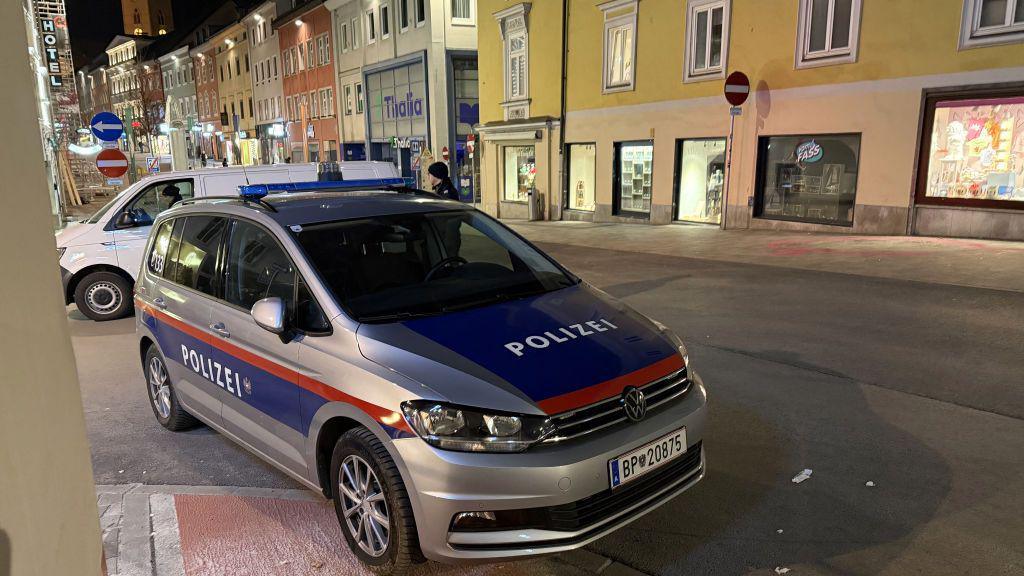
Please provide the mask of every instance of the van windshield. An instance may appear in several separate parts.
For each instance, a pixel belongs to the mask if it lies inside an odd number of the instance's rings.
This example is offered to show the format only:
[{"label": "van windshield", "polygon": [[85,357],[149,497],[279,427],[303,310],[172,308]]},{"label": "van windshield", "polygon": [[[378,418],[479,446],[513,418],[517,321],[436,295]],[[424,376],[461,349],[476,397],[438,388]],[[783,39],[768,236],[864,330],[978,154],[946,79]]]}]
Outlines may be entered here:
[{"label": "van windshield", "polygon": [[113,207],[116,204],[127,194],[129,189],[126,189],[117,195],[89,217],[82,222],[91,224],[95,224],[99,222]]},{"label": "van windshield", "polygon": [[392,215],[306,226],[294,234],[310,261],[342,307],[359,322],[388,322],[421,316],[436,315],[549,292],[576,284],[578,280],[496,221],[478,212],[461,211]]}]

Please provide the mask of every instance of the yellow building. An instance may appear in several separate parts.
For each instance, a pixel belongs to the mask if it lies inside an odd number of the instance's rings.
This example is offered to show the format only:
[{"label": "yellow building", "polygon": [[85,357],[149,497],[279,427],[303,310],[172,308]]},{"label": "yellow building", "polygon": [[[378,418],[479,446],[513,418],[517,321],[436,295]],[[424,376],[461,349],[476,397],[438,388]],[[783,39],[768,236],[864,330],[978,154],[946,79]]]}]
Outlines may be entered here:
[{"label": "yellow building", "polygon": [[[565,16],[560,2],[479,0],[482,189],[484,210],[502,217],[525,217],[524,190],[533,189],[543,200],[543,218],[660,223],[703,222],[733,228],[770,228],[838,232],[939,235],[1024,239],[1024,7],[1002,0],[941,0],[894,2],[792,0],[568,0]],[[722,96],[726,75],[740,70],[750,78],[750,96],[736,117],[729,165],[730,106]]]},{"label": "yellow building", "polygon": [[250,50],[250,41],[247,27],[241,22],[237,22],[222,30],[210,39],[209,43],[216,48],[216,68],[214,72],[217,78],[222,130],[222,134],[218,135],[221,140],[223,150],[229,164],[239,164],[250,165],[260,163],[260,148],[256,126],[251,75]]}]

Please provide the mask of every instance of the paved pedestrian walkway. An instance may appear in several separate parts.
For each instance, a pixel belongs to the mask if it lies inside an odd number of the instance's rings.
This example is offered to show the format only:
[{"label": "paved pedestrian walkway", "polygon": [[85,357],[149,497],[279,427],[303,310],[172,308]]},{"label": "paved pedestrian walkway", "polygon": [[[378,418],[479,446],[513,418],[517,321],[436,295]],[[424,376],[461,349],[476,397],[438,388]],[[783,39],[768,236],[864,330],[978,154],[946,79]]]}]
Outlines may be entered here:
[{"label": "paved pedestrian walkway", "polygon": [[[194,576],[339,575],[368,576],[372,575],[347,549],[331,503],[312,491],[231,487],[162,486],[131,484],[96,486],[108,576]],[[597,574],[604,576],[644,576],[638,571],[582,549],[571,553],[520,562],[456,567],[426,562],[413,571],[414,576],[582,576]]]},{"label": "paved pedestrian walkway", "polygon": [[663,225],[568,222],[539,222],[505,221],[531,241],[565,244],[623,251],[814,270],[839,273],[1024,292],[1024,243],[967,239],[906,236],[874,236],[766,231],[730,230],[694,225]]}]

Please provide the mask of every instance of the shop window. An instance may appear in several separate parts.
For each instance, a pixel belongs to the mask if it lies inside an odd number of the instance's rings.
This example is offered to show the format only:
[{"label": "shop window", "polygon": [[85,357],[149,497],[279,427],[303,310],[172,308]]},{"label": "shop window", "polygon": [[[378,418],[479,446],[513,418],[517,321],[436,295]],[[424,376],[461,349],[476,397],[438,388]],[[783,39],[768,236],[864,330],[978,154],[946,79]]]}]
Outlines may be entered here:
[{"label": "shop window", "polygon": [[596,163],[596,144],[590,144],[569,144],[567,148],[569,170],[568,175],[567,190],[568,200],[567,205],[570,210],[595,211]]},{"label": "shop window", "polygon": [[632,90],[634,86],[634,65],[636,53],[635,47],[637,18],[637,0],[611,0],[598,6],[604,13],[604,57],[603,92],[611,92]]},{"label": "shop window", "polygon": [[364,109],[364,104],[363,87],[362,83],[356,83],[356,114],[362,114]]},{"label": "shop window", "polygon": [[1024,0],[964,0],[960,46],[963,48],[1024,41]]},{"label": "shop window", "polygon": [[798,45],[796,67],[801,68],[834,64],[850,63],[856,61],[859,35],[860,13],[862,0],[800,0],[798,30]]},{"label": "shop window", "polygon": [[513,202],[527,202],[529,191],[534,188],[536,175],[535,146],[529,146],[505,146],[503,150],[504,164],[504,189],[503,200]]},{"label": "shop window", "polygon": [[929,99],[926,111],[926,122],[931,115],[930,143],[926,141],[928,151],[926,180],[918,197],[918,203],[1015,208],[1024,209],[1024,106],[1024,95],[998,98],[949,99],[943,100]]},{"label": "shop window", "polygon": [[690,0],[687,18],[687,51],[684,81],[692,81],[724,77],[728,44],[729,16],[730,0]]},{"label": "shop window", "polygon": [[324,141],[324,148],[323,161],[328,162],[336,162],[339,160],[337,142],[333,140]]},{"label": "shop window", "polygon": [[677,144],[676,157],[676,220],[709,223],[720,223],[723,196],[726,146],[726,139],[721,138],[679,140]]},{"label": "shop window", "polygon": [[308,142],[309,154],[309,162],[320,162],[319,142]]},{"label": "shop window", "polygon": [[828,134],[822,135],[760,137],[759,143],[757,185],[755,209],[755,217],[846,226],[852,226],[859,164],[860,134]]},{"label": "shop window", "polygon": [[614,188],[613,212],[617,214],[649,216],[651,208],[653,168],[653,143],[649,141],[625,142],[615,143],[615,155],[613,184]]},{"label": "shop window", "polygon": [[345,85],[345,103],[344,114],[347,116],[352,115],[353,111],[353,100],[352,85]]},{"label": "shop window", "polygon": [[473,6],[474,2],[471,0],[450,0],[452,13],[451,19],[453,25],[472,25],[474,22]]}]

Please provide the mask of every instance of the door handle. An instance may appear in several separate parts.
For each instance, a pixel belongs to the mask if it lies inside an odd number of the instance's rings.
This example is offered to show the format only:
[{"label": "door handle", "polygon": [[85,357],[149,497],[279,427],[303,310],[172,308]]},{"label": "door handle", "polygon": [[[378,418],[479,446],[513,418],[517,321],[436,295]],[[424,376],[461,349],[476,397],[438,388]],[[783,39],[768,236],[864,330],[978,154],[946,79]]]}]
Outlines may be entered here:
[{"label": "door handle", "polygon": [[157,307],[161,309],[166,309],[167,305],[165,301],[162,297],[158,297],[153,300],[153,304]]},{"label": "door handle", "polygon": [[217,322],[215,323],[211,323],[209,327],[212,331],[225,338],[230,338],[230,333],[222,322]]}]

